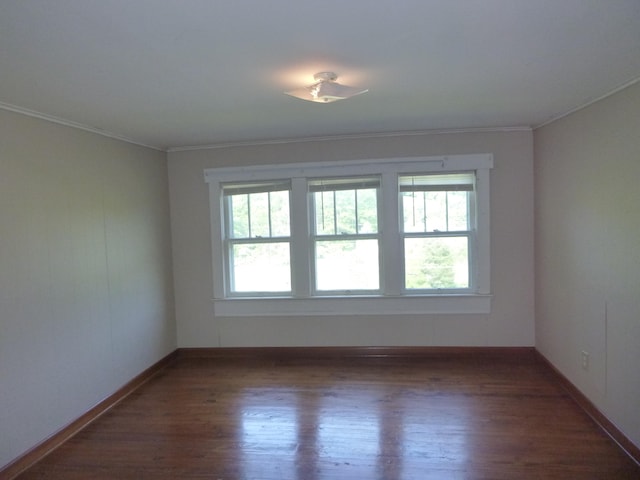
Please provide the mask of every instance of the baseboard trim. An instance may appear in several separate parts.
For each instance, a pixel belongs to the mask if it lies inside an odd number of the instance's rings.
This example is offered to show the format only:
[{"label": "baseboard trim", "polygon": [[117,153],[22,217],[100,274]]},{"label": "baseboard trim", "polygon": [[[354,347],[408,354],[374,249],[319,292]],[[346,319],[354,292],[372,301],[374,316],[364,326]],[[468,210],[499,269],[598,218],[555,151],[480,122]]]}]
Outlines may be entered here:
[{"label": "baseboard trim", "polygon": [[535,358],[535,347],[421,347],[416,346],[402,347],[371,347],[350,346],[346,347],[226,347],[178,348],[178,358],[248,359],[286,359],[351,358],[368,358],[419,357],[458,356],[462,355],[487,357],[488,356],[498,356]]},{"label": "baseboard trim", "polygon": [[173,362],[178,358],[178,351],[175,350],[148,368],[128,382],[122,387],[87,411],[79,417],[28,451],[0,469],[0,480],[9,480],[15,477],[43,458],[61,445],[89,424],[105,413]]},{"label": "baseboard trim", "polygon": [[634,462],[640,466],[640,448],[636,445],[588,399],[574,384],[551,363],[541,352],[536,349],[535,352],[538,358],[554,375],[558,381],[568,394],[591,419],[622,449]]}]

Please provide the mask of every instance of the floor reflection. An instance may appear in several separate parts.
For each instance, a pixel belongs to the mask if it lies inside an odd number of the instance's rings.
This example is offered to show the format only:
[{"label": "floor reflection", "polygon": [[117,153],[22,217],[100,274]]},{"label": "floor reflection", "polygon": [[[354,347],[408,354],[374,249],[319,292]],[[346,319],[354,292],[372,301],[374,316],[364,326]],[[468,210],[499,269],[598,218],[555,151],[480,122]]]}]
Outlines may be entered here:
[{"label": "floor reflection", "polygon": [[342,388],[298,392],[275,387],[254,389],[245,392],[241,417],[242,432],[240,446],[245,479],[272,479],[326,480],[341,478],[378,478],[383,479],[411,477],[424,468],[435,469],[445,467],[449,472],[457,470],[464,472],[469,460],[466,430],[467,422],[464,399],[413,393],[395,393]]},{"label": "floor reflection", "polygon": [[337,467],[347,467],[351,471],[358,474],[356,478],[372,478],[377,468],[377,460],[380,455],[380,440],[379,421],[374,411],[358,405],[342,406],[336,410],[332,409],[332,405],[325,403],[322,411],[319,416],[318,429],[318,468],[319,478],[325,478],[323,474]]},{"label": "floor reflection", "polygon": [[438,397],[425,399],[424,405],[420,405],[419,414],[414,407],[408,410],[412,413],[404,413],[402,421],[402,459],[405,464],[421,463],[435,467],[439,466],[446,466],[448,470],[455,469],[464,471],[470,462],[470,457],[468,437],[469,422],[467,404],[466,400],[449,396]]},{"label": "floor reflection", "polygon": [[297,402],[294,394],[269,390],[263,391],[254,391],[246,400],[246,404],[241,411],[241,442],[240,447],[242,451],[244,478],[251,479],[275,478],[288,479],[296,478],[296,451],[299,445],[298,436],[298,410],[296,406]]}]

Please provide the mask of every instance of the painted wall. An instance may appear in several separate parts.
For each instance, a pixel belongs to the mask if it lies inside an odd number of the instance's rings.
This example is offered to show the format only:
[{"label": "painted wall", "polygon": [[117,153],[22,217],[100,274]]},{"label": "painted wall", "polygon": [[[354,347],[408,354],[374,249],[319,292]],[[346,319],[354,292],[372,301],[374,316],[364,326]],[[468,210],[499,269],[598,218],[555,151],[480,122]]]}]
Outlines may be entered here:
[{"label": "painted wall", "polygon": [[[532,132],[526,130],[501,132],[393,136],[361,139],[347,139],[169,152],[169,175],[178,343],[179,347],[220,346],[405,346],[409,345],[504,346],[532,346],[534,342],[533,213],[533,165]],[[410,156],[468,154],[493,153],[495,166],[491,173],[492,290],[494,295],[491,315],[328,316],[316,317],[215,317],[212,306],[212,275],[208,189],[203,176],[204,169],[209,167],[327,161]]]},{"label": "painted wall", "polygon": [[[636,444],[640,446],[640,372],[640,82],[571,115],[535,131],[536,241],[536,347]],[[588,368],[582,367],[582,351],[589,352]]]},{"label": "painted wall", "polygon": [[171,268],[167,167],[166,154],[0,109],[0,467],[45,439],[112,393],[176,347]]}]

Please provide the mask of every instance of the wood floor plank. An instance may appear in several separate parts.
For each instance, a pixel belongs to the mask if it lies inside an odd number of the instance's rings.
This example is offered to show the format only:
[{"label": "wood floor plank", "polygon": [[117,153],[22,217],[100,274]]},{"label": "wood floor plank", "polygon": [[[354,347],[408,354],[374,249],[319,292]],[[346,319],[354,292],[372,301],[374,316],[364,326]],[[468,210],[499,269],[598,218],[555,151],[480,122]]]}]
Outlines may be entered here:
[{"label": "wood floor plank", "polygon": [[418,358],[276,358],[268,359],[180,358],[129,397],[17,478],[21,479],[249,479],[272,480],[409,479],[640,479],[640,468],[614,444],[562,389],[548,369],[533,358],[453,355]]}]

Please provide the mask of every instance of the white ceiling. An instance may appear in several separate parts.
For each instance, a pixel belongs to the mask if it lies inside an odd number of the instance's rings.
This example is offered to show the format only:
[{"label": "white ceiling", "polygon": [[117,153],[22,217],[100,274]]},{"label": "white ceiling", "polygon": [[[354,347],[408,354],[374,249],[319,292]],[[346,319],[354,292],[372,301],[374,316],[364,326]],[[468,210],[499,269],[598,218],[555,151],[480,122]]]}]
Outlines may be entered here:
[{"label": "white ceiling", "polygon": [[[640,78],[640,0],[63,0],[0,0],[0,107],[21,111],[31,111],[131,139],[138,143],[164,148],[368,133],[540,125]],[[334,70],[342,83],[371,89],[367,94],[327,105],[307,102],[282,94],[286,90],[312,83],[314,72]]]}]

